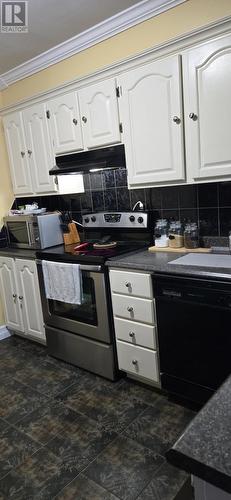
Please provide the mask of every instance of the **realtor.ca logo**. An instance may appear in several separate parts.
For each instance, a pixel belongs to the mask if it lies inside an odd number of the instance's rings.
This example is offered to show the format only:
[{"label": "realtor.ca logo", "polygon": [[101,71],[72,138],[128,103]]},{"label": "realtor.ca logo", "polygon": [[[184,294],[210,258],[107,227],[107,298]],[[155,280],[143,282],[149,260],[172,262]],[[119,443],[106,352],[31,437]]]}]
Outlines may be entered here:
[{"label": "realtor.ca logo", "polygon": [[28,1],[13,1],[1,0],[1,33],[28,33]]}]

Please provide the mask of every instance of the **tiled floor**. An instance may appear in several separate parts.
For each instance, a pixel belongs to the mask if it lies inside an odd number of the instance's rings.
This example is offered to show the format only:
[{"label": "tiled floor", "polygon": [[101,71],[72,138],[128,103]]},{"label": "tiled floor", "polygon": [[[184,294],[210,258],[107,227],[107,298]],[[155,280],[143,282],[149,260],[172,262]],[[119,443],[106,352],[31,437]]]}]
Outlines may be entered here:
[{"label": "tiled floor", "polygon": [[49,500],[55,498],[59,500],[173,500],[187,478],[186,474],[168,465],[164,458],[164,453],[175,440],[193,416],[192,412],[172,403],[154,391],[123,379],[115,384],[49,357],[45,348],[15,336],[0,342],[0,500]]}]

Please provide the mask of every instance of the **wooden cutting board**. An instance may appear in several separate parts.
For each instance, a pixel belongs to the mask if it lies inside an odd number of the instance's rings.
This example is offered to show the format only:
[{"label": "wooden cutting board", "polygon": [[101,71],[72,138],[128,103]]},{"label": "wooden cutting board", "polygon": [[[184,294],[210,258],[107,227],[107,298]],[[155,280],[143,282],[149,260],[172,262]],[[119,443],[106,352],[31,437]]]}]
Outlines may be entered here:
[{"label": "wooden cutting board", "polygon": [[147,249],[151,252],[156,252],[183,253],[209,253],[213,250],[210,248],[203,248],[189,249],[184,247],[178,248],[164,247],[162,248],[154,246],[152,246]]}]

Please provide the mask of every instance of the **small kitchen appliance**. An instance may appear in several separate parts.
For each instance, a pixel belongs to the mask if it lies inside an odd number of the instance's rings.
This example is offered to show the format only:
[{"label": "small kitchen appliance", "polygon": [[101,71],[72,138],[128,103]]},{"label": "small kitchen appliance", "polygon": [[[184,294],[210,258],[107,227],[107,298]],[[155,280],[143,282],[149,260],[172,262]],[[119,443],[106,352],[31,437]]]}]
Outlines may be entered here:
[{"label": "small kitchen appliance", "polygon": [[8,216],[3,219],[6,229],[9,247],[27,248],[30,249],[42,249],[62,244],[63,238],[60,225],[59,214],[53,213],[48,213],[41,215],[30,214],[26,215],[14,215]]},{"label": "small kitchen appliance", "polygon": [[[46,335],[49,354],[112,380],[116,379],[118,372],[115,351],[115,342],[109,284],[108,268],[104,264],[109,258],[118,256],[126,252],[139,250],[150,244],[151,238],[148,225],[148,214],[143,212],[102,212],[83,215],[84,240],[81,244],[55,247],[36,253]],[[53,300],[46,298],[42,268],[42,261],[47,260],[55,262],[68,262],[80,265],[82,276],[83,301],[79,305]]]}]

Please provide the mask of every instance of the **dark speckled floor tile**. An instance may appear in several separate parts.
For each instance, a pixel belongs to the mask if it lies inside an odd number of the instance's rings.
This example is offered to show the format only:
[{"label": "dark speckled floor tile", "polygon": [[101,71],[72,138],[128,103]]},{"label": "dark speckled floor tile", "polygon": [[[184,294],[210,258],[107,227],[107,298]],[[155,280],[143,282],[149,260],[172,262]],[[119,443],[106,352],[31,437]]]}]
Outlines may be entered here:
[{"label": "dark speckled floor tile", "polygon": [[[140,418],[140,428],[142,427],[143,431],[139,437],[142,442],[148,439],[149,431],[153,436],[153,432],[164,442],[173,444],[173,443],[183,431],[195,414],[194,412],[179,405],[169,401],[165,398],[161,398],[152,409],[145,410],[147,411],[143,413],[144,419]],[[145,425],[149,426],[147,433],[145,430]],[[145,432],[147,434],[145,439]]]},{"label": "dark speckled floor tile", "polygon": [[77,473],[73,465],[71,469],[50,451],[46,448],[42,448],[32,456],[27,458],[24,462],[0,481],[0,494],[5,495],[5,498],[16,500],[43,500],[50,500],[62,489],[76,477]]},{"label": "dark speckled floor tile", "polygon": [[32,360],[25,365],[16,370],[15,377],[23,383],[27,384],[39,392],[48,396],[51,397],[60,392],[77,381],[78,375],[60,367],[47,361],[39,361],[35,364]]},{"label": "dark speckled floor tile", "polygon": [[84,473],[88,477],[109,491],[123,500],[132,500],[136,498],[150,481],[157,469],[163,463],[164,459],[150,450],[129,439],[123,437],[119,437],[108,446],[96,459],[93,463],[88,466]]},{"label": "dark speckled floor tile", "polygon": [[40,446],[40,445],[14,428],[10,426],[0,437],[0,479],[4,476],[13,468],[14,468],[20,464],[25,460],[27,456],[32,455]]},{"label": "dark speckled floor tile", "polygon": [[172,466],[165,462],[158,470],[152,481],[149,484],[143,491],[138,498],[140,500],[174,500],[177,493],[183,485],[187,479],[188,475],[184,472]]},{"label": "dark speckled floor tile", "polygon": [[60,432],[64,432],[66,428],[71,429],[74,422],[78,415],[72,410],[58,401],[52,401],[32,413],[23,419],[18,423],[18,428],[32,438],[41,443],[45,444],[53,437]]},{"label": "dark speckled floor tile", "polygon": [[65,405],[95,420],[102,425],[108,430],[113,430],[116,432],[121,432],[133,420],[147,408],[146,404],[130,398],[125,398],[120,393],[119,388],[110,384],[99,381],[95,383],[90,379],[84,379],[78,384],[76,384],[69,388],[58,396],[59,400],[63,401]]},{"label": "dark speckled floor tile", "polygon": [[121,384],[119,388],[120,394],[125,398],[133,398],[148,404],[149,405],[155,405],[157,401],[159,401],[163,396],[158,392],[154,389],[148,387],[134,382],[128,379],[125,379]]},{"label": "dark speckled floor tile", "polygon": [[10,426],[7,422],[0,418],[0,435],[7,430]]},{"label": "dark speckled floor tile", "polygon": [[172,403],[168,403],[165,399],[162,399],[157,402],[155,406],[147,408],[142,415],[132,422],[130,426],[124,431],[124,434],[156,452],[163,455],[185,428],[193,416],[193,412],[192,412]]},{"label": "dark speckled floor tile", "polygon": [[21,419],[26,415],[42,405],[47,402],[47,398],[29,387],[22,384],[16,380],[9,378],[0,386],[0,417],[4,418],[7,422],[11,423],[15,423]]},{"label": "dark speckled floor tile", "polygon": [[101,426],[96,424],[96,422],[84,416],[79,414],[74,422],[70,425],[63,428],[62,432],[53,439],[47,443],[47,447],[60,458],[71,465],[71,461],[75,463],[75,467],[80,470],[96,457],[111,441],[117,437],[116,433],[112,431],[107,431]]},{"label": "dark speckled floor tile", "polygon": [[56,496],[56,500],[115,500],[119,499],[113,495],[97,484],[93,481],[87,478],[81,473],[77,478],[72,481],[70,485],[66,486],[61,493]]}]

